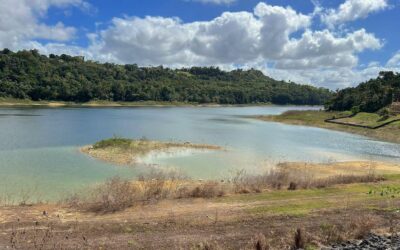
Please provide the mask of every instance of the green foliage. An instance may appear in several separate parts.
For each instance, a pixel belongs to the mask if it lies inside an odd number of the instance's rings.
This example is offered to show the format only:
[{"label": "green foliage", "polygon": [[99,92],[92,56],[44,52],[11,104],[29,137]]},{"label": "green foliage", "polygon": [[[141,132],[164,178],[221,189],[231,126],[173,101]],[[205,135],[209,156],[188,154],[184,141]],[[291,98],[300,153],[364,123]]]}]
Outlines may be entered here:
[{"label": "green foliage", "polygon": [[111,147],[127,148],[131,145],[132,141],[133,140],[117,137],[113,137],[113,138],[102,140],[94,144],[93,147],[95,149],[99,149]]},{"label": "green foliage", "polygon": [[379,77],[360,84],[359,86],[352,88],[348,88],[338,91],[334,97],[325,105],[328,110],[334,110],[338,111],[358,109],[359,112],[375,112],[389,105],[394,101],[398,100],[400,91],[400,74],[391,72],[380,72]]},{"label": "green foliage", "polygon": [[379,116],[380,115],[381,116],[381,120],[386,120],[390,118],[390,112],[388,108],[383,108],[381,109],[377,112]]},{"label": "green foliage", "polygon": [[354,115],[360,112],[360,107],[358,106],[353,106],[351,109],[351,113]]},{"label": "green foliage", "polygon": [[369,190],[368,194],[372,196],[378,196],[385,197],[396,198],[400,197],[400,186],[385,186],[383,187],[372,189]]},{"label": "green foliage", "polygon": [[223,71],[216,67],[197,67],[178,69],[172,69],[160,67],[139,67],[135,64],[123,65],[86,61],[81,57],[74,57],[66,55],[57,56],[52,54],[48,57],[39,54],[36,50],[13,52],[6,49],[0,52],[0,97],[8,97],[21,99],[84,102],[95,100],[118,101],[128,102],[135,101],[153,101],[230,104],[268,103],[283,104],[314,105],[322,104],[333,95],[329,90],[310,86],[273,80],[257,70],[236,70],[229,72]]}]

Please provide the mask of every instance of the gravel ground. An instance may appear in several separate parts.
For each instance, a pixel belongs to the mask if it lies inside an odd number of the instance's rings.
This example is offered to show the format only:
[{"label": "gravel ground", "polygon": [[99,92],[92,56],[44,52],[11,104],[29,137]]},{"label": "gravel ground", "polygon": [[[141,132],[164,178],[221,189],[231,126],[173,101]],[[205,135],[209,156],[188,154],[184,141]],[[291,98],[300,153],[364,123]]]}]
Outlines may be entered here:
[{"label": "gravel ground", "polygon": [[359,241],[342,243],[323,250],[400,250],[400,236],[392,236],[394,237],[388,236],[389,237],[374,235],[372,234],[363,240]]}]

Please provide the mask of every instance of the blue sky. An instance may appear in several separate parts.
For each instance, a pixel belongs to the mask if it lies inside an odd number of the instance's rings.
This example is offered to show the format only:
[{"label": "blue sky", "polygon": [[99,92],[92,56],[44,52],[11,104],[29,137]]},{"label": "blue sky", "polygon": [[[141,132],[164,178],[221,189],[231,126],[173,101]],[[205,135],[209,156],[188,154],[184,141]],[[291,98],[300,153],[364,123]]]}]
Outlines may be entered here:
[{"label": "blue sky", "polygon": [[400,0],[270,0],[266,1],[248,0],[120,0],[116,1],[98,0],[0,0],[0,48],[9,48],[15,50],[36,48],[45,53],[84,55],[87,59],[120,63],[135,63],[145,66],[162,64],[169,67],[208,66],[218,66],[227,70],[238,68],[256,68],[275,78],[326,87],[333,89],[354,85],[369,78],[375,77],[380,70],[400,71],[400,34],[398,26],[400,22]]}]

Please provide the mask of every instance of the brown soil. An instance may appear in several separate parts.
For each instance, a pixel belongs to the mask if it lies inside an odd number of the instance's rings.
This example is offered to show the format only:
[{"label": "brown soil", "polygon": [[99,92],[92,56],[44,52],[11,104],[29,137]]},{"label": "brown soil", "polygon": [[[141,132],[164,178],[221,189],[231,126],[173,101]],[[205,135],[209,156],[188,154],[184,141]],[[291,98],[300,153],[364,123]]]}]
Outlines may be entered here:
[{"label": "brown soil", "polygon": [[322,225],[330,225],[337,230],[345,223],[344,218],[363,218],[374,222],[371,228],[377,233],[388,232],[392,222],[399,220],[399,215],[384,211],[376,211],[350,207],[346,209],[323,210],[312,213],[306,216],[271,215],[249,215],[242,210],[255,204],[226,204],[203,200],[184,200],[176,202],[167,201],[153,205],[149,204],[133,208],[117,214],[95,214],[78,212],[72,209],[53,205],[39,205],[32,207],[9,207],[0,209],[0,249],[10,248],[23,249],[207,249],[199,247],[203,244],[216,245],[223,249],[254,249],[251,240],[258,234],[265,234],[268,244],[274,249],[288,249],[293,243],[294,233],[297,228],[301,228],[307,241],[311,245],[321,246],[329,235],[325,235]]}]

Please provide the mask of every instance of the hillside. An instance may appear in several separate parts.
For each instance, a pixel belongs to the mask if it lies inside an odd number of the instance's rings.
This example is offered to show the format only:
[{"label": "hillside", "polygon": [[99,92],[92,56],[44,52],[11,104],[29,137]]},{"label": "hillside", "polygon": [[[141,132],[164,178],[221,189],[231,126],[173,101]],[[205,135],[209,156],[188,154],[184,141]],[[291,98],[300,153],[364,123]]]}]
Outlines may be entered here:
[{"label": "hillside", "polygon": [[391,72],[380,72],[379,76],[375,79],[372,79],[366,82],[362,83],[356,87],[348,88],[338,91],[335,95],[326,105],[326,110],[337,111],[352,110],[356,112],[375,112],[390,105],[394,101],[400,101],[400,74]]},{"label": "hillside", "polygon": [[36,101],[41,100],[52,101],[85,102],[96,100],[131,102],[146,101],[180,102],[232,104],[268,103],[281,104],[320,105],[326,102],[332,93],[326,89],[274,80],[266,76],[261,72],[253,69],[249,70],[236,70],[227,72],[214,67],[197,67],[178,69],[172,69],[161,67],[140,67],[136,65],[121,65],[86,61],[81,57],[73,57],[66,55],[57,56],[53,55],[48,56],[40,55],[37,50],[13,52],[5,48],[0,54],[0,97],[7,98],[13,98]]}]

